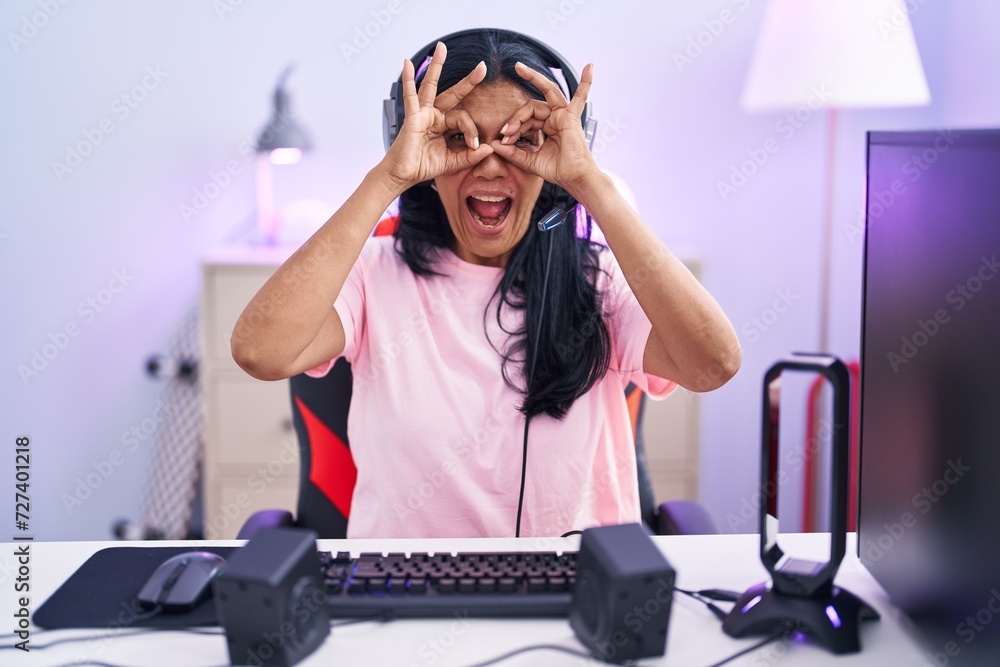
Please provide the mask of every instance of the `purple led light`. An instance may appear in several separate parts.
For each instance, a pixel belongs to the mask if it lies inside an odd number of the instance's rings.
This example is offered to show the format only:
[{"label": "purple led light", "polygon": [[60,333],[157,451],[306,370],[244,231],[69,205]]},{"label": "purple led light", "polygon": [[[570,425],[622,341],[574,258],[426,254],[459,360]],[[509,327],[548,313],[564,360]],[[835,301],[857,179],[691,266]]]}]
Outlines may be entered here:
[{"label": "purple led light", "polygon": [[825,609],[826,614],[832,623],[835,628],[841,628],[841,619],[832,605],[827,605]]},{"label": "purple led light", "polygon": [[741,613],[747,613],[747,611],[760,602],[762,596],[758,595],[753,598],[741,609]]},{"label": "purple led light", "polygon": [[414,81],[420,78],[426,70],[430,63],[433,57],[427,56],[424,60],[416,70],[415,72]]}]

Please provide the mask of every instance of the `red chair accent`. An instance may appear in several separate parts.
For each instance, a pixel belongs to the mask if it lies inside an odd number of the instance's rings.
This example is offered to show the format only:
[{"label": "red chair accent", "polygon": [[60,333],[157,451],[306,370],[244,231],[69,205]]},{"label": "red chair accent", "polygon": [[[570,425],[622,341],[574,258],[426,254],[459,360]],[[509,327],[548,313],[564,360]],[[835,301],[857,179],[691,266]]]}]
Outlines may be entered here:
[{"label": "red chair accent", "polygon": [[[808,446],[809,441],[819,437],[821,408],[819,404],[825,379],[820,375],[811,385],[808,395],[806,429],[805,472],[803,486],[803,515],[802,528],[803,532],[814,532],[818,530],[816,484],[821,473],[820,466],[820,457],[814,456],[816,452]],[[860,363],[856,359],[846,363],[851,379],[851,411],[849,464],[848,515],[848,531],[857,531],[857,515],[860,437]]]},{"label": "red chair accent", "polygon": [[308,435],[311,457],[308,478],[334,505],[345,518],[349,518],[353,492],[357,476],[357,471],[349,447],[321,421],[306,405],[298,395],[294,399],[302,415]]},{"label": "red chair accent", "polygon": [[372,236],[378,237],[381,236],[389,236],[393,234],[398,225],[399,220],[399,216],[398,215],[386,218],[379,221],[373,231]]}]

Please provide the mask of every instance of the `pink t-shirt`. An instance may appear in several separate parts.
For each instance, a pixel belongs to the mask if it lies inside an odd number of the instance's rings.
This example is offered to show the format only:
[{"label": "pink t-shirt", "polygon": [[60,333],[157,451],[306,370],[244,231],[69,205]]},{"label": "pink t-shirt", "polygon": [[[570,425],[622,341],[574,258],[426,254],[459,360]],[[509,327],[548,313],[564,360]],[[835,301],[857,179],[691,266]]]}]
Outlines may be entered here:
[{"label": "pink t-shirt", "polygon": [[[501,374],[501,358],[489,340],[502,350],[507,339],[496,323],[494,300],[484,321],[485,310],[504,270],[466,263],[449,250],[438,251],[435,268],[446,276],[416,277],[394,249],[392,237],[369,239],[335,304],[346,334],[345,358],[352,364],[354,383],[347,433],[358,473],[348,525],[348,538],[401,537],[510,537],[515,533],[525,418],[517,409],[522,397],[506,385]],[[531,419],[521,535],[551,537],[597,525],[634,522],[640,519],[635,451],[624,389],[631,380],[655,398],[665,397],[677,384],[641,372],[643,353],[651,326],[624,279],[610,251],[604,251],[601,262],[612,278],[599,277],[612,345],[610,370],[588,393],[578,399],[561,422],[543,414]],[[319,377],[332,368],[333,360],[308,372]],[[566,332],[566,343],[572,350],[573,332]],[[507,317],[524,317],[521,310]]]}]

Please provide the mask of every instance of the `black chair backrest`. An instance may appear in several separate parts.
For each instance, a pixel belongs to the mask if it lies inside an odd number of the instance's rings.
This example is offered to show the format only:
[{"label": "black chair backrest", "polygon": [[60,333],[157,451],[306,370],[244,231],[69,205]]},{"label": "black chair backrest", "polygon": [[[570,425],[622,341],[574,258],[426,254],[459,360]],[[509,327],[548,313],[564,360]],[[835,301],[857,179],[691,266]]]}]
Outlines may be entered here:
[{"label": "black chair backrest", "polygon": [[300,483],[295,524],[313,530],[322,538],[345,538],[356,472],[350,452],[347,430],[347,419],[352,393],[352,374],[350,364],[341,357],[325,377],[315,378],[302,374],[290,378],[291,407],[300,453]]}]

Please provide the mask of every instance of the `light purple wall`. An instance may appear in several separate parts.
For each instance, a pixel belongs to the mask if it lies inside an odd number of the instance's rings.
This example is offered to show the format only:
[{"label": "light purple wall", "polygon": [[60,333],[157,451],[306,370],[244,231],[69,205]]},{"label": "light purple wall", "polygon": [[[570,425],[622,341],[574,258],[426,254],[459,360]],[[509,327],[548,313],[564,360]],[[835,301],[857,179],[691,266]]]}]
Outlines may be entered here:
[{"label": "light purple wall", "polygon": [[[547,41],[578,66],[595,61],[594,106],[604,141],[598,161],[628,182],[649,225],[671,246],[698,249],[705,262],[704,280],[739,330],[745,347],[744,368],[728,386],[703,398],[701,497],[722,524],[754,490],[757,466],[760,376],[777,357],[816,346],[823,119],[814,117],[788,138],[775,129],[780,115],[745,115],[737,105],[764,7],[762,0],[619,3],[564,0],[489,4],[368,0],[348,4],[301,0],[281,3],[187,0],[151,6],[122,0],[68,4],[22,43],[12,38],[43,9],[37,0],[16,0],[0,9],[6,45],[0,48],[0,89],[5,91],[0,143],[4,148],[0,256],[3,273],[0,381],[2,442],[27,433],[34,441],[32,512],[38,538],[102,539],[116,517],[137,515],[149,450],[138,449],[72,514],[59,499],[122,444],[121,434],[153,413],[161,387],[141,373],[146,354],[162,349],[187,311],[197,303],[199,255],[252,225],[253,178],[239,146],[266,121],[273,80],[289,61],[299,64],[290,82],[294,110],[318,147],[303,163],[276,175],[279,204],[304,197],[339,204],[382,155],[380,105],[404,57],[434,37],[468,26],[493,25],[521,30]],[[1000,124],[1000,91],[995,82],[1000,50],[993,34],[1000,11],[988,1],[912,2],[914,26],[935,102],[925,109],[841,113],[835,219],[839,230],[852,222],[863,200],[864,130]],[[861,243],[838,232],[835,250],[833,350],[846,358],[858,354]],[[739,191],[723,202],[715,184],[772,135],[781,148]],[[233,159],[242,169],[204,211],[186,223],[178,209]],[[59,180],[51,165],[106,118],[115,126],[80,166]],[[39,375],[24,383],[16,369],[71,322],[80,330]],[[734,18],[691,63],[679,68],[673,58],[727,9]],[[92,320],[77,305],[101,292],[121,269],[135,278]],[[752,334],[752,320],[790,289],[793,305],[767,330]],[[373,17],[393,17],[361,51],[346,58],[342,49]],[[115,100],[145,80],[150,89],[126,118]],[[220,16],[214,7],[227,2],[236,8]],[[146,69],[166,73],[158,83]]]}]

